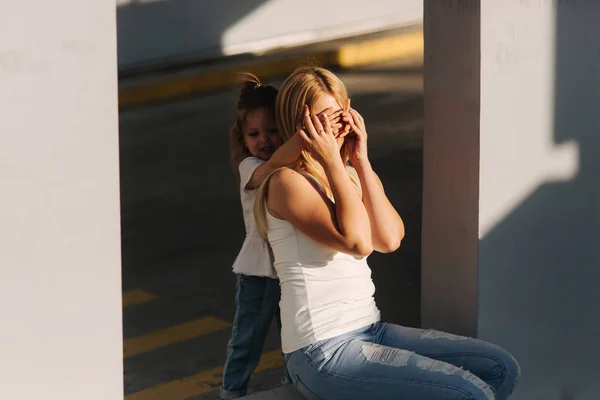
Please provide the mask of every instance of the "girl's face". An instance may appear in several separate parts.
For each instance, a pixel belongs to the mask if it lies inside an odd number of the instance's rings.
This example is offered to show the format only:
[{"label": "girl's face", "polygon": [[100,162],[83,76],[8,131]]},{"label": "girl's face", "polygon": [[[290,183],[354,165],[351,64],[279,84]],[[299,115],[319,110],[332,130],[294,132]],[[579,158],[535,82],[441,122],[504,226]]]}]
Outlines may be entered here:
[{"label": "girl's face", "polygon": [[252,155],[263,160],[268,160],[279,146],[279,138],[275,119],[270,111],[261,108],[249,112],[246,116],[244,123],[243,130],[244,144]]},{"label": "girl's face", "polygon": [[[319,116],[326,110],[329,118],[330,117],[335,114],[343,112],[343,108],[333,96],[326,94],[319,97],[313,105],[311,112]],[[342,129],[334,130],[333,133],[336,138],[337,144],[340,149],[344,142],[343,136],[342,138],[338,137],[339,133],[343,132],[343,122],[340,114],[339,120],[335,120],[342,123]]]}]

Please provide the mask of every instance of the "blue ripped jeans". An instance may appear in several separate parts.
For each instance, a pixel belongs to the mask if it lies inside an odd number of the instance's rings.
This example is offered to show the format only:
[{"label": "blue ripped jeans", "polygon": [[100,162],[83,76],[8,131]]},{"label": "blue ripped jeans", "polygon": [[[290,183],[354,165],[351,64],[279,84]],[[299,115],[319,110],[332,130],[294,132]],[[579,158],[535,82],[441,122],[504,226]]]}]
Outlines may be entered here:
[{"label": "blue ripped jeans", "polygon": [[[225,364],[220,395],[222,399],[233,399],[245,396],[247,392],[248,382],[260,359],[264,343],[272,320],[276,319],[278,330],[281,331],[281,323],[279,311],[280,289],[279,280],[266,277],[244,275],[238,274],[237,278],[235,303],[236,301],[236,312],[233,323],[231,336],[227,348],[227,360]],[[289,383],[289,377],[284,367],[284,376],[281,383]]]},{"label": "blue ripped jeans", "polygon": [[515,359],[506,351],[492,344],[480,340],[458,336],[431,330],[424,330],[383,323],[376,323],[361,329],[329,339],[320,341],[286,355],[287,367],[296,388],[308,399],[335,400],[370,399],[435,400],[439,399],[450,400],[480,400],[506,399],[511,393],[520,375],[520,369]]}]

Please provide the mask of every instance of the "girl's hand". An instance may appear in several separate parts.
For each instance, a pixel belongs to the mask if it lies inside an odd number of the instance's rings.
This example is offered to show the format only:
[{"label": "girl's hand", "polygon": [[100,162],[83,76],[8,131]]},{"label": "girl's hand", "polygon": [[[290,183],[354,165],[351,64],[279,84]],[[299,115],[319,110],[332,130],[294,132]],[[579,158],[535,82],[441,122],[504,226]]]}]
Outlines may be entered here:
[{"label": "girl's hand", "polygon": [[[346,135],[350,129],[350,127],[342,121],[343,109],[334,110],[334,107],[330,107],[318,114],[319,119],[323,117],[323,115],[327,115],[331,125],[332,131],[335,137],[342,137]],[[321,120],[323,124],[324,123],[322,118]]]},{"label": "girl's hand", "polygon": [[320,118],[315,115],[310,113],[309,107],[305,105],[304,128],[298,131],[309,147],[311,155],[324,167],[337,161],[341,161],[339,150],[335,137],[332,131],[330,120],[326,112],[322,113]]},{"label": "girl's hand", "polygon": [[367,133],[363,117],[355,110],[349,107],[350,101],[348,98],[348,111],[343,114],[342,119],[345,122],[349,125],[351,129],[350,133],[346,136],[345,141],[350,159],[354,167],[359,167],[361,163],[368,162],[367,139]]}]

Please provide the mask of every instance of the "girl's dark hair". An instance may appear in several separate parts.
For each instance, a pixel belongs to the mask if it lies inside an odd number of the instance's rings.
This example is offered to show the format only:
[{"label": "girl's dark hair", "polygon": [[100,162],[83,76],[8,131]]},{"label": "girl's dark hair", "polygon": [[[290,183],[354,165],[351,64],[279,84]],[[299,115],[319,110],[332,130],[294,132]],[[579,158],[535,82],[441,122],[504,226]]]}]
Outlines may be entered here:
[{"label": "girl's dark hair", "polygon": [[278,89],[271,85],[263,85],[257,77],[250,73],[240,73],[238,79],[238,84],[240,91],[237,106],[236,122],[232,127],[230,136],[231,156],[232,165],[237,181],[241,181],[238,168],[241,161],[251,155],[244,142],[243,130],[245,119],[248,113],[257,109],[264,109],[275,115],[275,106]]}]

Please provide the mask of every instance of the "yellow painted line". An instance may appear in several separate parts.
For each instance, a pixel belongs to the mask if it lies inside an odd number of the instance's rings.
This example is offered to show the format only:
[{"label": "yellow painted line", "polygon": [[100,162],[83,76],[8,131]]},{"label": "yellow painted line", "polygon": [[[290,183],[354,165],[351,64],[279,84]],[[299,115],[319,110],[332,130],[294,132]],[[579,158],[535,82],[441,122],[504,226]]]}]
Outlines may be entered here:
[{"label": "yellow painted line", "polygon": [[293,57],[276,60],[268,60],[264,62],[243,64],[217,70],[198,75],[193,75],[182,77],[177,77],[172,79],[143,86],[119,90],[119,107],[130,107],[152,102],[170,99],[174,97],[180,97],[234,85],[236,81],[236,74],[240,72],[251,71],[262,79],[285,75],[302,65],[315,64],[320,66],[330,64],[330,58],[335,57],[334,52],[328,52],[309,57]]},{"label": "yellow painted line", "polygon": [[[158,386],[133,393],[125,397],[125,400],[183,400],[209,392],[218,389],[222,380],[223,368],[219,367],[213,369],[201,372],[197,374],[163,384]],[[269,369],[279,368],[283,366],[283,362],[281,354],[281,349],[262,354],[260,362],[254,372],[256,374]]]},{"label": "yellow painted line", "polygon": [[135,305],[140,304],[151,301],[158,297],[145,291],[140,289],[134,289],[122,293],[122,307],[124,308]]},{"label": "yellow painted line", "polygon": [[422,31],[413,32],[395,36],[371,40],[343,46],[338,51],[337,66],[343,68],[349,68],[387,61],[399,58],[418,56],[423,54],[424,45],[423,32]]},{"label": "yellow painted line", "polygon": [[290,73],[299,66],[314,65],[329,68],[348,68],[376,63],[404,57],[422,56],[424,47],[422,28],[418,30],[382,38],[365,40],[345,45],[333,50],[324,50],[310,56],[302,55],[278,59],[268,59],[253,61],[200,74],[177,77],[139,87],[124,88],[119,90],[119,107],[125,108],[168,99],[190,95],[234,85],[236,73],[246,71],[253,72],[262,79],[267,79],[284,76]]},{"label": "yellow painted line", "polygon": [[196,337],[219,331],[232,325],[228,322],[210,316],[199,319],[171,327],[142,336],[125,340],[123,344],[124,351],[123,352],[125,358],[183,341]]}]

